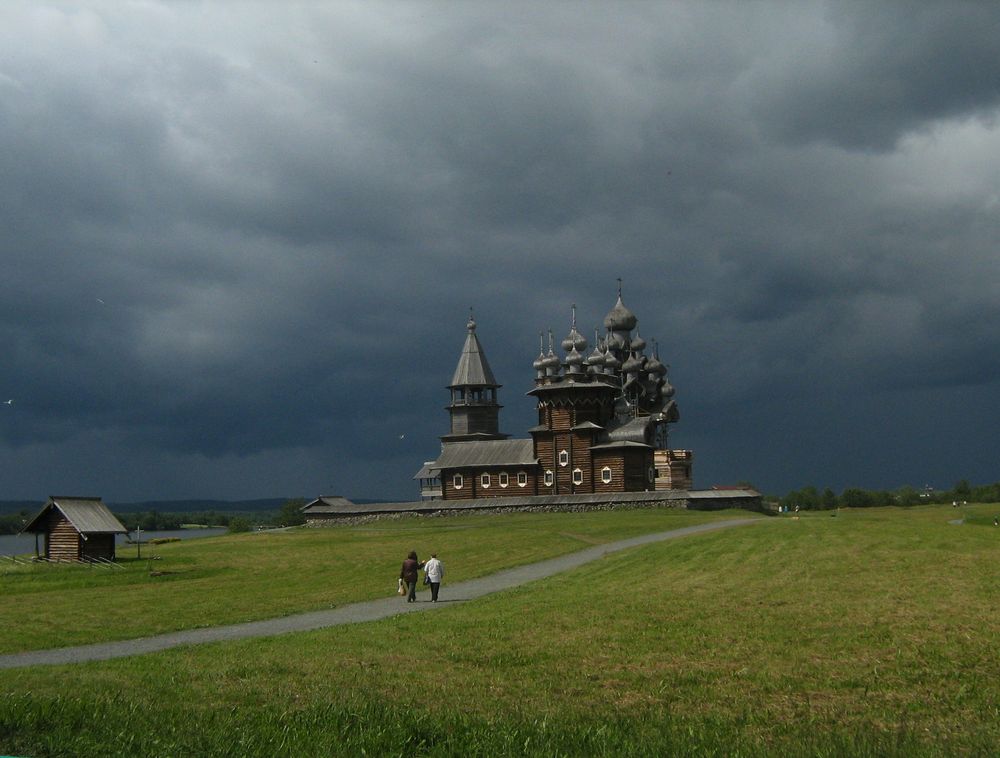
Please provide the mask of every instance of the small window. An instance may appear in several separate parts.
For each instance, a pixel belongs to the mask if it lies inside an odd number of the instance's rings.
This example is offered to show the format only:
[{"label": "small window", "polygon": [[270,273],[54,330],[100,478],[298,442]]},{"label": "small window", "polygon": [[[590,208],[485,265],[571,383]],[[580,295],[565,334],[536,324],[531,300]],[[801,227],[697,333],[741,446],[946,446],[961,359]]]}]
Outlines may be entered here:
[{"label": "small window", "polygon": [[507,472],[501,472],[498,476],[499,485],[502,489],[508,487],[509,483],[509,476]]},{"label": "small window", "polygon": [[648,470],[648,478],[649,482],[654,482],[656,478],[657,473],[655,467],[650,466]]},{"label": "small window", "polygon": [[463,474],[457,473],[453,475],[453,487],[456,489],[462,489],[464,485],[464,479]]},{"label": "small window", "polygon": [[489,488],[491,484],[491,479],[489,473],[482,473],[480,483],[483,488]]},{"label": "small window", "polygon": [[559,453],[558,460],[560,466],[567,466],[569,462],[569,454],[567,450],[563,450]]},{"label": "small window", "polygon": [[572,481],[576,485],[581,485],[583,482],[583,471],[579,468],[575,468],[572,473],[573,473]]},{"label": "small window", "polygon": [[544,474],[544,480],[545,486],[550,487],[553,485],[554,478],[552,470],[546,470]]},{"label": "small window", "polygon": [[612,472],[611,468],[606,466],[602,469],[601,474],[601,481],[605,484],[610,484],[612,480]]},{"label": "small window", "polygon": [[517,483],[519,487],[526,487],[528,482],[528,476],[526,472],[522,471],[517,473]]}]

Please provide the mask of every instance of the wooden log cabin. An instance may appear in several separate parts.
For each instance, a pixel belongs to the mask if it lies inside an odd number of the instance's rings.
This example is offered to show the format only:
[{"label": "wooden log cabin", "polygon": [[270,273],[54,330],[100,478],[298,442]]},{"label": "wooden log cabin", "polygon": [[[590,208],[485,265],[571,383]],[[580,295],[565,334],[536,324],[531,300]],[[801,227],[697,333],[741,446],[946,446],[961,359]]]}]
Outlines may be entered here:
[{"label": "wooden log cabin", "polygon": [[[126,534],[127,530],[99,498],[51,496],[39,512],[21,531],[36,534],[36,554],[55,561],[96,561],[115,560],[115,539],[117,534]],[[44,551],[38,551],[37,540],[38,535],[44,536]]]},{"label": "wooden log cabin", "polygon": [[449,389],[450,432],[441,437],[442,449],[437,460],[426,462],[414,478],[420,481],[422,498],[452,500],[521,495],[557,495],[628,492],[691,488],[691,450],[669,450],[667,426],[680,419],[673,390],[655,346],[652,355],[646,355],[646,342],[638,333],[636,316],[623,304],[620,285],[617,302],[604,319],[605,336],[595,335],[594,351],[587,357],[588,342],[577,329],[575,305],[569,334],[561,343],[563,358],[555,353],[551,330],[546,354],[543,335],[538,358],[534,361],[535,385],[527,394],[536,400],[539,424],[528,431],[531,439],[511,439],[499,431],[498,385],[477,335],[475,319],[469,317],[466,340]]}]

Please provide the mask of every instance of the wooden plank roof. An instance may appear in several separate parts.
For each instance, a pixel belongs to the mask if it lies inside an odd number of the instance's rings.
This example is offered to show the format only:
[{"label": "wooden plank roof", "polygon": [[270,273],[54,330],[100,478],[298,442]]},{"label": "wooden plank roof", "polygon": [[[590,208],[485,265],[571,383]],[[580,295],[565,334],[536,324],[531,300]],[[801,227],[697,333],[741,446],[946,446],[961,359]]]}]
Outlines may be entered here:
[{"label": "wooden plank roof", "polygon": [[306,514],[317,513],[336,513],[346,509],[350,510],[358,507],[350,500],[341,496],[334,495],[332,496],[321,496],[303,506],[300,511]]},{"label": "wooden plank roof", "polygon": [[79,533],[84,534],[109,533],[113,534],[129,532],[98,497],[50,496],[37,515],[23,528],[21,532],[40,532],[45,530],[44,516],[53,508],[59,510]]},{"label": "wooden plank roof", "polygon": [[468,386],[488,387],[499,388],[478,338],[475,333],[475,322],[470,319],[466,340],[457,366],[452,378],[449,388]]},{"label": "wooden plank roof", "polygon": [[537,465],[537,460],[534,455],[533,443],[532,439],[506,439],[502,440],[487,440],[448,442],[443,444],[441,454],[436,461],[427,464],[431,470],[435,470],[483,466],[498,466],[502,465],[519,466]]}]

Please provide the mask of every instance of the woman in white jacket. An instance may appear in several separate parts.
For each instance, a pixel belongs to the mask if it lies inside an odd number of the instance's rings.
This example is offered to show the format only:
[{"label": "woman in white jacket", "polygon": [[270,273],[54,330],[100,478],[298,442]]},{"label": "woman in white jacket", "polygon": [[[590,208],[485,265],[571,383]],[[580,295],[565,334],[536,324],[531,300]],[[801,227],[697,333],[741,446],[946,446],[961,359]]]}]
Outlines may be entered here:
[{"label": "woman in white jacket", "polygon": [[431,588],[431,596],[432,602],[437,602],[440,584],[444,574],[444,567],[440,560],[438,560],[436,553],[432,553],[431,558],[424,564],[425,577]]}]

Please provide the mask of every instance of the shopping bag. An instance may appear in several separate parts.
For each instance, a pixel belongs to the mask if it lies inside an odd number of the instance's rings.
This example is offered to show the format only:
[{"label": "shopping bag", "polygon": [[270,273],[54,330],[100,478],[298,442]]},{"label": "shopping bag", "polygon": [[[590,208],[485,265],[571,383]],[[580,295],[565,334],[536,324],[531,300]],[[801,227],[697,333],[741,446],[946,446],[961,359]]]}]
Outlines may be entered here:
[{"label": "shopping bag", "polygon": [[406,594],[406,589],[404,585],[402,578],[398,579],[398,584],[397,595],[401,596]]}]

